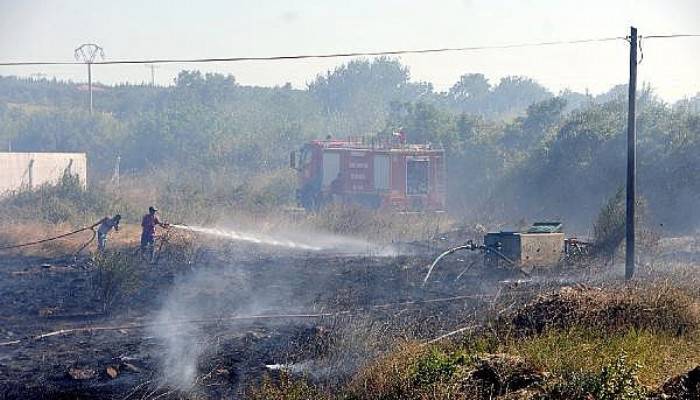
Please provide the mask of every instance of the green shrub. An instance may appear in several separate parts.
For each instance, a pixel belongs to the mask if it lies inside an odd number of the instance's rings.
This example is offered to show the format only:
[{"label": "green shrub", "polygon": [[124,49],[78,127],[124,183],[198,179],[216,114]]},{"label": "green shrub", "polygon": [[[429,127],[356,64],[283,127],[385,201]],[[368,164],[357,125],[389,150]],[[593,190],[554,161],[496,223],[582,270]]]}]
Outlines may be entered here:
[{"label": "green shrub", "polygon": [[274,380],[267,376],[264,377],[260,385],[249,390],[246,397],[252,400],[315,400],[330,399],[331,397],[323,393],[304,379],[295,379],[283,372],[280,376],[278,380]]},{"label": "green shrub", "polygon": [[0,217],[7,219],[13,219],[25,217],[55,224],[65,222],[69,222],[86,224],[94,221],[99,217],[113,213],[115,209],[120,208],[117,202],[99,189],[86,189],[78,176],[65,173],[56,184],[44,184],[35,189],[29,189],[21,190],[0,201],[0,209],[4,211]]},{"label": "green shrub", "polygon": [[[611,259],[615,256],[623,243],[626,233],[626,200],[624,188],[620,187],[616,193],[606,203],[601,209],[594,225],[594,243],[593,250],[595,255]],[[638,197],[635,203],[635,226],[636,240],[640,248],[648,254],[653,253],[657,246],[660,236],[649,222],[649,214],[646,200]]]},{"label": "green shrub", "polygon": [[127,296],[135,292],[141,285],[141,277],[140,272],[137,267],[138,263],[136,259],[133,255],[117,252],[106,252],[95,256],[93,262],[95,269],[93,272],[91,282],[96,295],[102,304],[103,312],[108,313],[112,311],[113,307]]},{"label": "green shrub", "polygon": [[431,384],[452,378],[462,366],[468,365],[470,361],[463,352],[453,352],[453,353],[442,351],[434,347],[431,351],[418,359],[415,364],[413,374],[415,384],[419,386],[427,385]]},{"label": "green shrub", "polygon": [[612,258],[625,237],[625,223],[626,219],[625,202],[625,192],[623,188],[619,188],[615,195],[611,197],[601,209],[594,226],[595,250],[598,255],[604,256]]},{"label": "green shrub", "polygon": [[572,373],[568,374],[550,388],[540,399],[547,400],[641,400],[647,398],[647,390],[639,382],[637,375],[639,364],[628,365],[626,353],[621,353],[613,363],[605,365],[599,373]]}]

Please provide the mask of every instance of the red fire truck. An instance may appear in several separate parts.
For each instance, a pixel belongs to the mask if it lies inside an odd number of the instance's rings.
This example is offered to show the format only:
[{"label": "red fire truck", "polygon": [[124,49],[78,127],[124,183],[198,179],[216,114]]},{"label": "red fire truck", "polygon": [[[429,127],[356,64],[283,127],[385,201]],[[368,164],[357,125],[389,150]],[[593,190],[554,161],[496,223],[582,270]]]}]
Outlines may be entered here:
[{"label": "red fire truck", "polygon": [[299,186],[297,193],[298,202],[307,210],[316,210],[331,203],[355,204],[374,209],[389,209],[399,211],[445,211],[446,195],[446,181],[444,151],[427,144],[405,144],[402,136],[394,135],[391,139],[382,141],[375,138],[360,138],[315,140],[305,145],[297,152],[292,152],[290,156],[290,165],[298,172]]}]

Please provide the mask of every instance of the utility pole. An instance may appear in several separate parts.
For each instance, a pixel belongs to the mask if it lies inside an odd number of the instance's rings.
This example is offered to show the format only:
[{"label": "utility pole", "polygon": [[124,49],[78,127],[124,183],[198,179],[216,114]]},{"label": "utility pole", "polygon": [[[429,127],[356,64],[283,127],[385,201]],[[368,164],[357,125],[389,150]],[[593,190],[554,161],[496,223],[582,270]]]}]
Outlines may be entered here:
[{"label": "utility pole", "polygon": [[117,187],[119,186],[120,176],[120,164],[121,158],[119,155],[116,157],[116,161],[114,167],[113,174],[111,179],[111,183],[115,186]]},{"label": "utility pole", "polygon": [[152,71],[151,72],[151,86],[154,87],[155,87],[155,69],[157,69],[159,67],[154,64],[148,64],[144,66]]},{"label": "utility pole", "polygon": [[631,26],[630,35],[630,67],[628,93],[628,115],[627,138],[627,170],[626,193],[626,247],[625,280],[631,280],[635,271],[635,196],[636,170],[636,92],[637,70],[637,54],[638,40],[637,29]]},{"label": "utility pole", "polygon": [[92,81],[91,66],[97,57],[104,59],[104,52],[102,48],[96,44],[90,43],[80,45],[75,51],[74,54],[75,59],[83,62],[87,64],[88,76],[89,98],[89,109],[91,115],[93,111],[93,98]]}]

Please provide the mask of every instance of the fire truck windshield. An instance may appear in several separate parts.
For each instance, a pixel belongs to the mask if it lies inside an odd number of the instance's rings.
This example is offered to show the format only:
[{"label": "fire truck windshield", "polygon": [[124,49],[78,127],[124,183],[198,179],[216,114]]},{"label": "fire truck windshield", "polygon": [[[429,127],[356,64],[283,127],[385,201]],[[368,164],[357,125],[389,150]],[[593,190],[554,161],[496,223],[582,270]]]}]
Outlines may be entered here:
[{"label": "fire truck windshield", "polygon": [[311,161],[311,153],[310,149],[306,146],[305,146],[300,149],[299,154],[298,167],[302,170],[306,168],[307,166]]},{"label": "fire truck windshield", "polygon": [[407,160],[406,169],[406,195],[420,195],[427,194],[429,190],[428,181],[429,161],[420,159],[418,160]]}]

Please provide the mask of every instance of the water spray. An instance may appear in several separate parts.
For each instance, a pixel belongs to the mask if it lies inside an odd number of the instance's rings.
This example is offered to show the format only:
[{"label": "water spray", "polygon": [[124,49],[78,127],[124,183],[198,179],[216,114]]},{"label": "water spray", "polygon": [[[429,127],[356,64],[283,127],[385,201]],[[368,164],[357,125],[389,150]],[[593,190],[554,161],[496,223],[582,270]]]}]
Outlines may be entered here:
[{"label": "water spray", "polygon": [[232,240],[264,245],[311,251],[322,251],[324,248],[284,239],[276,238],[270,236],[232,230],[216,228],[210,228],[198,226],[181,225],[177,224],[170,224],[171,228],[186,229],[194,232]]},{"label": "water spray", "polygon": [[[275,235],[255,233],[247,231],[179,224],[174,224],[170,227],[188,230],[192,232],[224,239],[289,249],[314,252],[331,252],[335,254],[352,255],[371,255],[381,257],[395,256],[397,252],[393,245],[383,245],[366,241],[362,239],[325,233],[299,232],[294,233],[290,232],[286,235]],[[303,237],[304,241],[287,239],[289,237]]]}]

